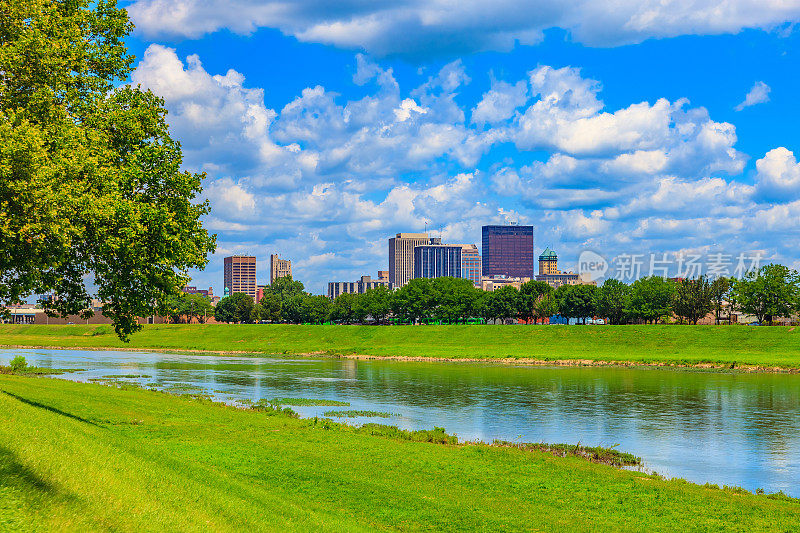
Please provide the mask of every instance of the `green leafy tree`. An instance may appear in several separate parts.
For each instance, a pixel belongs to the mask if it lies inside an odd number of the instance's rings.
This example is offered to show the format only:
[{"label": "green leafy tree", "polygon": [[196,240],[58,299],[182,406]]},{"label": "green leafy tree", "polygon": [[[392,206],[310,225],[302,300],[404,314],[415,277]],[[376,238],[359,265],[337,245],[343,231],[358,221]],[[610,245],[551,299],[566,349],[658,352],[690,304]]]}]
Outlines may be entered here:
[{"label": "green leafy tree", "polygon": [[674,292],[674,283],[664,278],[657,276],[651,276],[637,279],[631,287],[631,294],[625,314],[634,319],[655,323],[670,315]]},{"label": "green leafy tree", "polygon": [[255,304],[254,300],[251,296],[241,293],[236,293],[232,296],[236,296],[235,305],[235,314],[236,322],[243,323],[251,323],[257,321],[258,317],[254,314],[255,308]]},{"label": "green leafy tree", "polygon": [[265,287],[264,294],[275,294],[282,300],[289,298],[306,293],[302,282],[293,280],[291,276],[286,276],[277,278],[269,285]]},{"label": "green leafy tree", "polygon": [[289,297],[284,303],[285,317],[289,322],[297,324],[302,324],[306,323],[319,324],[328,320],[331,313],[332,302],[325,296],[316,296],[304,293]]},{"label": "green leafy tree", "polygon": [[251,310],[250,314],[250,318],[249,323],[259,323],[263,319],[264,315],[264,310],[259,302],[255,302]]},{"label": "green leafy tree", "polygon": [[265,293],[259,302],[260,308],[260,319],[275,323],[281,321],[281,304],[279,296],[273,293]]},{"label": "green leafy tree", "polygon": [[367,319],[370,315],[370,311],[368,306],[368,302],[365,294],[353,294],[353,304],[352,311],[354,320],[358,323],[362,324],[366,323]]},{"label": "green leafy tree", "polygon": [[253,321],[252,313],[254,305],[253,298],[243,293],[235,293],[227,297],[222,298],[216,305],[214,314],[215,318],[218,322],[226,322],[245,323]]},{"label": "green leafy tree", "polygon": [[392,299],[392,306],[393,312],[397,317],[409,322],[414,323],[425,318],[429,318],[434,301],[434,297],[430,279],[426,278],[416,278],[411,280],[404,286],[397,290]]},{"label": "green leafy tree", "polygon": [[496,309],[494,302],[496,297],[494,291],[482,291],[478,296],[474,305],[475,307],[475,313],[480,317],[487,321],[495,320],[498,317],[495,315]]},{"label": "green leafy tree", "polygon": [[228,296],[220,299],[220,300],[216,305],[214,311],[214,317],[217,322],[228,323],[235,322],[235,305],[232,299],[232,296]]},{"label": "green leafy tree", "polygon": [[196,319],[203,324],[208,316],[213,316],[214,310],[210,300],[201,294],[187,294],[182,298],[183,302],[183,306],[182,310],[187,322],[191,322],[193,318]]},{"label": "green leafy tree", "polygon": [[612,278],[604,281],[603,285],[599,288],[597,296],[598,314],[608,319],[611,324],[619,325],[625,323],[626,314],[625,309],[629,306],[630,292],[631,294],[630,286],[618,280]]},{"label": "green leafy tree", "polygon": [[578,319],[582,319],[585,325],[586,317],[591,317],[595,315],[597,311],[597,302],[598,288],[593,285],[570,285],[564,290],[559,305],[561,314],[566,317]]},{"label": "green leafy tree", "polygon": [[761,267],[758,271],[750,271],[741,279],[735,282],[733,289],[739,309],[748,314],[754,315],[761,323],[771,323],[775,317],[787,317],[800,310],[800,277],[797,272],[785,266],[776,264],[770,264]]},{"label": "green leafy tree", "polygon": [[331,305],[331,301],[326,296],[316,295],[303,295],[304,318],[304,322],[309,322],[313,324],[321,324],[329,320]]},{"label": "green leafy tree", "polygon": [[477,295],[475,287],[471,280],[451,277],[442,277],[431,280],[431,288],[433,293],[431,314],[433,318],[448,322],[457,322],[474,314],[474,308]]},{"label": "green leafy tree", "polygon": [[304,305],[305,292],[301,294],[297,294],[282,301],[281,308],[281,315],[288,322],[296,324],[301,324],[307,321],[306,309]]},{"label": "green leafy tree", "polygon": [[333,300],[333,304],[331,310],[331,319],[338,322],[346,324],[351,324],[355,318],[354,306],[356,298],[353,294],[347,293],[342,293]]},{"label": "green leafy tree", "polygon": [[703,275],[695,279],[684,279],[676,282],[672,309],[676,315],[694,324],[707,315],[713,308],[713,302],[712,298],[713,294],[711,283]]},{"label": "green leafy tree", "polygon": [[215,241],[203,228],[199,219],[208,212],[208,203],[194,201],[200,192],[203,175],[181,172],[182,154],[179,144],[169,136],[163,101],[150,92],[118,84],[128,78],[133,60],[124,43],[132,28],[125,10],[116,7],[114,0],[3,0],[0,4],[0,308],[35,293],[56,295],[45,303],[49,314],[89,316],[87,280],[97,288],[95,294],[103,303],[102,312],[113,320],[115,331],[124,340],[141,328],[136,317],[153,314],[157,303],[178,292],[188,278],[188,268],[204,268]]},{"label": "green leafy tree", "polygon": [[554,294],[554,291],[550,291],[541,295],[534,305],[534,317],[538,323],[538,321],[543,321],[559,313],[559,304]]},{"label": "green leafy tree", "polygon": [[519,291],[514,287],[509,285],[501,287],[493,292],[493,296],[491,300],[492,310],[492,314],[494,318],[502,320],[516,318],[519,313]]},{"label": "green leafy tree", "polygon": [[284,276],[276,279],[264,289],[264,296],[271,295],[275,295],[278,299],[280,303],[280,318],[293,323],[301,323],[298,318],[300,315],[299,306],[302,299],[297,298],[307,294],[304,289],[304,285],[301,282],[293,280],[291,276]]},{"label": "green leafy tree", "polygon": [[184,306],[183,295],[171,295],[171,294],[161,299],[157,307],[156,311],[160,316],[168,318],[173,323],[178,323],[181,319]]},{"label": "green leafy tree", "polygon": [[11,360],[10,364],[10,368],[12,372],[16,373],[20,372],[24,372],[27,368],[27,362],[25,356],[17,355]]},{"label": "green leafy tree", "polygon": [[386,286],[381,285],[367,290],[363,296],[362,299],[367,310],[368,315],[373,317],[377,324],[385,323],[392,311],[392,305],[393,291]]},{"label": "green leafy tree", "polygon": [[553,291],[552,287],[547,283],[542,281],[531,280],[522,284],[519,290],[520,295],[519,304],[519,310],[520,318],[529,321],[536,316],[538,317],[535,307],[537,303],[543,295]]}]

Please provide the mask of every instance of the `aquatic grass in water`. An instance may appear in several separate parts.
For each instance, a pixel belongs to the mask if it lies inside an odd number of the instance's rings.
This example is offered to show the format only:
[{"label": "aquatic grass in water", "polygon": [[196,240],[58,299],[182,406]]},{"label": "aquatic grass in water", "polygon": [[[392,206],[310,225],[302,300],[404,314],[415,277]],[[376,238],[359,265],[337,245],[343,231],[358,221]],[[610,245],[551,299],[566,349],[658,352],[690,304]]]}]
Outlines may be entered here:
[{"label": "aquatic grass in water", "polygon": [[386,412],[373,411],[369,410],[347,410],[345,411],[327,411],[323,413],[323,416],[328,416],[344,418],[365,417],[375,417],[388,418],[392,416],[397,416],[399,415]]},{"label": "aquatic grass in water", "polygon": [[66,370],[57,369],[41,368],[29,366],[25,357],[20,355],[18,355],[10,361],[9,366],[0,365],[0,374],[34,375],[55,375],[67,372]]},{"label": "aquatic grass in water", "polygon": [[322,399],[294,398],[275,398],[267,401],[271,404],[281,406],[281,405],[292,406],[349,406],[350,402]]}]

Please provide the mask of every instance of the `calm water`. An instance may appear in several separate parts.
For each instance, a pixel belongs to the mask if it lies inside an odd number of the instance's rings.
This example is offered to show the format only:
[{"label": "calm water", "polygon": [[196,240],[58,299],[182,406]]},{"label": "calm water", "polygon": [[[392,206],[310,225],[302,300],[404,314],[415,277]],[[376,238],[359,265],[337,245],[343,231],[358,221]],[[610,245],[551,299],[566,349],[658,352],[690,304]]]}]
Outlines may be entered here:
[{"label": "calm water", "polygon": [[351,424],[375,421],[410,429],[440,426],[463,439],[541,441],[613,446],[643,457],[647,467],[669,477],[682,477],[695,482],[737,485],[752,490],[759,488],[800,496],[800,375],[713,373],[652,369],[523,367],[471,364],[192,356],[133,352],[17,349],[0,351],[0,363],[7,364],[14,355],[22,354],[35,366],[89,369],[61,376],[78,382],[111,375],[136,374],[148,376],[129,380],[163,389],[187,383],[222,401],[283,397],[318,398],[350,401],[350,408],[295,407],[302,416],[315,416],[332,409],[354,409],[383,411],[398,414],[388,419],[350,419]]}]

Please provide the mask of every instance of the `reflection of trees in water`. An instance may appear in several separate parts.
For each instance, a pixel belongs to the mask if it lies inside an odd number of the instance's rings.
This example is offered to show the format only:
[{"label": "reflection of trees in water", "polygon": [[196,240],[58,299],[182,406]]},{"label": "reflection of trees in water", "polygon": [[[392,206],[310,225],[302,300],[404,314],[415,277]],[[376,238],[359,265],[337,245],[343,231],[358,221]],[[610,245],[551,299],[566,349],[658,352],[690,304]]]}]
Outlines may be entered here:
[{"label": "reflection of trees in water", "polygon": [[800,399],[799,377],[791,375],[716,373],[647,369],[507,367],[463,364],[360,361],[338,361],[339,369],[324,365],[314,370],[336,377],[352,378],[354,365],[358,381],[299,381],[292,373],[279,373],[264,379],[265,385],[290,391],[302,386],[304,396],[335,394],[383,403],[392,402],[418,408],[450,410],[484,410],[479,417],[508,416],[518,417],[521,424],[584,425],[591,419],[608,433],[636,431],[656,438],[660,434],[681,434],[683,438],[709,440],[713,434],[763,443],[773,452],[799,440],[800,420],[796,415]]}]

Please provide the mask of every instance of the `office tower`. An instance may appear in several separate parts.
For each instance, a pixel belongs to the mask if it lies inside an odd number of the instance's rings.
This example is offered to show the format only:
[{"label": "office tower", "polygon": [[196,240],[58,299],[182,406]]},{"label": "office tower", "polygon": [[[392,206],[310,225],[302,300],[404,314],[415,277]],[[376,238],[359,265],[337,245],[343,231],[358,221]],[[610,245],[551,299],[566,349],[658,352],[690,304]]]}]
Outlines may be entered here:
[{"label": "office tower", "polygon": [[224,258],[224,295],[229,296],[235,293],[242,293],[247,294],[255,299],[257,295],[256,282],[256,256],[236,255]]},{"label": "office tower", "polygon": [[462,259],[461,275],[464,279],[469,279],[477,286],[481,285],[482,270],[481,267],[481,258],[477,246],[474,244],[462,244],[462,253],[461,251]]},{"label": "office tower", "polygon": [[291,260],[280,259],[277,254],[270,254],[270,285],[277,279],[283,277],[292,277]]},{"label": "office tower", "polygon": [[429,238],[428,233],[398,233],[396,236],[389,239],[389,280],[394,288],[398,288],[404,286],[413,277],[414,269],[414,248],[421,245],[440,244],[441,238]]},{"label": "office tower", "polygon": [[414,278],[434,278],[450,276],[458,278],[462,278],[462,245],[454,245],[432,244],[417,246],[414,249]]},{"label": "office tower", "polygon": [[507,225],[488,225],[482,227],[482,275],[487,277],[496,276],[521,277],[533,278],[534,274],[533,226]]}]

